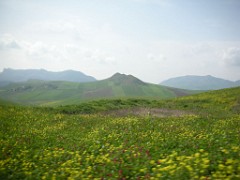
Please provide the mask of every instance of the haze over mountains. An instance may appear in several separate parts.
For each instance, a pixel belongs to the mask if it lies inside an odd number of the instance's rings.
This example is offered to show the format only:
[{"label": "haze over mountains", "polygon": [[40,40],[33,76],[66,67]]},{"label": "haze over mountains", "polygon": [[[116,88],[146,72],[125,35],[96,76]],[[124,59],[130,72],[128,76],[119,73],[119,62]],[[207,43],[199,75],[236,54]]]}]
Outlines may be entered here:
[{"label": "haze over mountains", "polygon": [[97,80],[94,77],[86,75],[83,73],[79,71],[68,70],[59,72],[53,72],[42,69],[34,69],[18,70],[7,68],[8,69],[4,69],[3,72],[0,73],[0,85],[5,85],[10,83],[11,82],[22,82],[30,80],[34,80],[55,81],[61,81],[80,82],[92,82]]},{"label": "haze over mountains", "polygon": [[[53,72],[42,69],[27,69],[23,70],[7,68],[0,73],[0,86],[4,86],[12,82],[24,82],[30,80],[56,81],[82,82],[92,82],[97,81],[96,78],[79,71],[69,70],[57,72]],[[160,85],[183,89],[194,90],[212,90],[240,86],[240,80],[236,81],[232,81],[214,77],[210,75],[205,76],[187,75],[185,76],[177,77],[166,80],[160,83]],[[136,78],[130,74],[127,79],[129,80]],[[118,73],[113,77],[117,82],[120,79],[115,79],[118,77],[119,73]]]},{"label": "haze over mountains", "polygon": [[160,83],[162,85],[178,88],[184,89],[195,90],[215,90],[220,89],[233,87],[240,86],[240,80],[236,81],[232,81],[214,77],[209,75],[205,76],[200,76],[188,75],[186,76],[178,77],[169,79]]}]

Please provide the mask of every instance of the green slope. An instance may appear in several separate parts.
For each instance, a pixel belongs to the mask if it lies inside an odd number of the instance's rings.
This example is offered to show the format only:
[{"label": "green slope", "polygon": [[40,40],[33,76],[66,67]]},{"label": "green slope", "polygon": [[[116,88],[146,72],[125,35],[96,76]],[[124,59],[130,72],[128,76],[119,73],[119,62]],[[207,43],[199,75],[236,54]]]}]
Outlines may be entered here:
[{"label": "green slope", "polygon": [[126,98],[118,99],[105,99],[93,101],[85,102],[77,105],[73,105],[61,106],[55,108],[57,111],[68,114],[88,114],[102,112],[112,110],[126,109],[139,108],[147,108],[145,109],[157,108],[168,109],[184,111],[201,114],[208,117],[210,116],[219,117],[231,116],[233,112],[234,113],[240,113],[240,87],[230,88],[206,92],[187,96],[170,99],[161,100],[157,99]]},{"label": "green slope", "polygon": [[181,90],[152,84],[145,83],[134,77],[135,76],[121,74],[117,73],[108,79],[94,82],[85,83],[81,83],[58,81],[44,81],[34,80],[28,81],[24,83],[14,83],[0,89],[0,98],[11,101],[17,103],[31,105],[56,105],[77,104],[86,101],[100,99],[133,97],[136,98],[144,98],[163,99],[176,97],[192,93],[192,91]]}]

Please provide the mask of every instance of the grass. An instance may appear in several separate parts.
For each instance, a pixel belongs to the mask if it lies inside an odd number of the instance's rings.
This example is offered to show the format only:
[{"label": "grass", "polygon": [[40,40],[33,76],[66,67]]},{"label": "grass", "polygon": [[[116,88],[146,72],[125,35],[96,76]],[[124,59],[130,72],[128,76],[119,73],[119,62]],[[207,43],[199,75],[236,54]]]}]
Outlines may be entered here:
[{"label": "grass", "polygon": [[[9,104],[0,106],[0,179],[7,179],[240,179],[240,173],[240,99],[240,88],[232,88],[169,100],[129,99],[119,99],[95,101],[81,104],[77,106],[65,106],[53,108],[47,107],[23,107]],[[149,115],[143,116],[125,116],[121,117],[102,114],[108,110],[136,108],[134,107],[163,108],[192,112],[181,116],[157,117]]]}]

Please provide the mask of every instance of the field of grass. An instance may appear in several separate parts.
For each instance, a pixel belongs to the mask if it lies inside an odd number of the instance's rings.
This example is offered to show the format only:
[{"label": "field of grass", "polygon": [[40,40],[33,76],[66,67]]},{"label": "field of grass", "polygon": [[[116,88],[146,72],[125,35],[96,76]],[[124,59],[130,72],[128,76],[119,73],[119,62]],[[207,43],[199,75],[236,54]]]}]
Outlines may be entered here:
[{"label": "field of grass", "polygon": [[[95,101],[71,106],[64,106],[52,108],[42,107],[24,107],[8,104],[0,103],[0,179],[175,179],[240,179],[240,87],[215,91],[169,100],[119,99]],[[181,111],[186,112],[179,116],[169,116],[159,117],[149,113],[144,116],[127,115],[121,116],[115,116],[111,113],[106,112],[122,109],[128,110],[137,107],[150,109],[155,108]]]}]

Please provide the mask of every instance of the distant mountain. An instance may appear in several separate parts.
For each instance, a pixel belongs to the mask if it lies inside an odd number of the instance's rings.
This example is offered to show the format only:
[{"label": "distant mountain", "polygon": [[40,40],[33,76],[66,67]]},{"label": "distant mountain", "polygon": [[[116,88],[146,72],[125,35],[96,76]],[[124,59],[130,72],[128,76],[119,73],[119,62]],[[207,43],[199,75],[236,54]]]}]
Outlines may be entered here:
[{"label": "distant mountain", "polygon": [[86,101],[99,99],[120,98],[142,98],[163,99],[176,97],[190,94],[197,93],[195,91],[191,91],[167,87],[162,86],[153,84],[146,83],[131,75],[116,73],[111,77],[107,79],[93,82],[81,83],[62,81],[47,81],[31,80],[26,82],[18,83],[12,83],[4,87],[0,88],[0,98],[17,103],[25,104],[32,105],[30,104],[39,105],[49,105],[53,106],[56,105],[77,104]]},{"label": "distant mountain", "polygon": [[160,83],[160,85],[163,85],[171,87],[186,89],[193,90],[215,90],[220,89],[233,87],[240,86],[240,80],[235,82],[214,77],[209,75],[205,76],[200,76],[188,75],[186,76],[178,77],[169,79]]},{"label": "distant mountain", "polygon": [[240,86],[240,80],[236,81],[235,82],[235,86]]},{"label": "distant mountain", "polygon": [[4,86],[5,85],[10,83],[8,82],[22,82],[35,79],[35,80],[54,81],[61,81],[80,82],[89,82],[96,81],[96,79],[94,77],[88,76],[83,73],[79,71],[67,70],[68,71],[55,72],[47,71],[43,69],[34,69],[18,70],[7,68],[9,69],[4,69],[3,72],[0,73],[0,86]]}]

